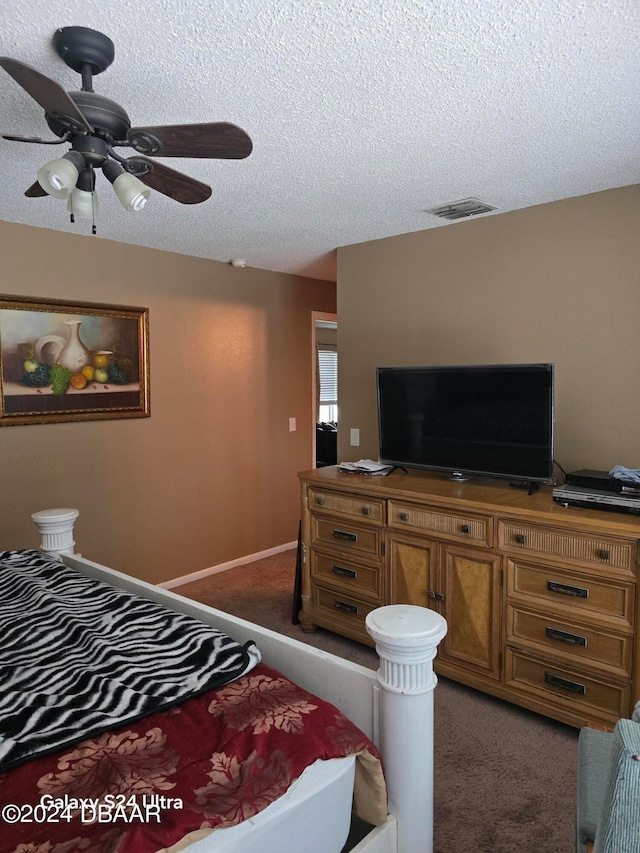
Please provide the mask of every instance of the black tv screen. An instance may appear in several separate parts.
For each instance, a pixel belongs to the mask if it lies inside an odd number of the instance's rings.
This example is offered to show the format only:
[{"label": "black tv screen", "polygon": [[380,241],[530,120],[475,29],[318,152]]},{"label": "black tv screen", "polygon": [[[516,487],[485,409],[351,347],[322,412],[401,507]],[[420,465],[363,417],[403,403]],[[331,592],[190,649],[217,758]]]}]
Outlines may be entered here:
[{"label": "black tv screen", "polygon": [[377,368],[377,384],[380,461],[391,465],[449,471],[455,476],[473,475],[508,478],[513,480],[553,483],[553,464],[554,370],[552,364],[519,364],[433,367]]}]

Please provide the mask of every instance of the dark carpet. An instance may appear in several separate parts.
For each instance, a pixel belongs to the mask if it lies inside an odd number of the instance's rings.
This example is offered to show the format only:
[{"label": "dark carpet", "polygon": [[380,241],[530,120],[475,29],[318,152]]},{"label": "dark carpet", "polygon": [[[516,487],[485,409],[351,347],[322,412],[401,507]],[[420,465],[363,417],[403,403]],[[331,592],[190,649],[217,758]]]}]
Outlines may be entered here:
[{"label": "dark carpet", "polygon": [[[573,846],[578,731],[441,677],[434,695],[435,717],[434,821],[435,853],[571,853]],[[314,634],[305,634],[291,620],[296,551],[292,550],[177,587],[174,591],[371,668],[378,668],[374,650],[320,629]]]}]

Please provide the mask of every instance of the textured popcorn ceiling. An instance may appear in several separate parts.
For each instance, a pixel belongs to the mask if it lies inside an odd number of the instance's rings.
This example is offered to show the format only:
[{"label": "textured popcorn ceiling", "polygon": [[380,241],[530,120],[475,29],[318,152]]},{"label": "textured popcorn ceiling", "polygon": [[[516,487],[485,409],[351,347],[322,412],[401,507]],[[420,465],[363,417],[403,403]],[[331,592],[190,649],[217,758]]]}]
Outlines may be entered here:
[{"label": "textured popcorn ceiling", "polygon": [[[27,62],[73,91],[81,81],[55,54],[50,39],[59,26],[82,25],[107,33],[116,45],[114,65],[94,79],[94,90],[121,103],[135,125],[232,121],[247,130],[255,149],[246,161],[163,160],[211,186],[213,196],[203,204],[185,206],[155,192],[143,213],[125,213],[105,179],[99,174],[98,236],[104,238],[224,261],[243,257],[249,266],[333,279],[337,246],[434,227],[457,227],[426,213],[424,209],[472,196],[505,211],[640,182],[640,0],[209,0],[161,0],[116,4],[85,0],[1,0],[0,54]],[[0,219],[90,235],[90,222],[69,223],[64,201],[24,198],[40,166],[68,148],[0,141]],[[51,137],[39,106],[0,68],[0,132]]]}]

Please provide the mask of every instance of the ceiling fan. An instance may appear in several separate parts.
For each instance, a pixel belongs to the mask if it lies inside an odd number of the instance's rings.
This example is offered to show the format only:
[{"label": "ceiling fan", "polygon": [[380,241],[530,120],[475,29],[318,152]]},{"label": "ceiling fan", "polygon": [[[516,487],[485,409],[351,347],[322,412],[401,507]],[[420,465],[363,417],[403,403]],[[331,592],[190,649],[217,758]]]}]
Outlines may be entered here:
[{"label": "ceiling fan", "polygon": [[[93,218],[95,231],[96,194],[95,189],[95,170],[100,169],[113,185],[116,194],[127,210],[138,210],[145,206],[151,188],[183,204],[198,204],[210,198],[211,187],[150,158],[161,157],[243,159],[253,151],[251,139],[244,130],[227,122],[178,125],[133,127],[125,110],[116,102],[93,91],[93,77],[112,65],[115,53],[114,44],[105,34],[84,27],[72,26],[58,29],[53,36],[54,48],[63,61],[82,76],[81,90],[68,92],[59,84],[25,63],[6,57],[0,57],[0,66],[45,110],[45,120],[57,139],[50,140],[2,134],[2,138],[13,141],[46,144],[70,143],[70,150],[60,158],[45,165],[38,171],[38,180],[24,192],[27,197],[51,196],[68,200],[67,206],[74,222],[74,216]],[[115,152],[120,147],[129,147],[138,154],[126,158]]]}]

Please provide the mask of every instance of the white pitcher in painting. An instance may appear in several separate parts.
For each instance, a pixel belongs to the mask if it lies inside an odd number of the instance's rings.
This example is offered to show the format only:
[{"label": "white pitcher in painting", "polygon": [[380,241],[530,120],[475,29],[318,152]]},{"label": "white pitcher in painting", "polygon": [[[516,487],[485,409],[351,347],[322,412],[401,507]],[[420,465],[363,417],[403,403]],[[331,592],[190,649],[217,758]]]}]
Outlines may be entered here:
[{"label": "white pitcher in painting", "polygon": [[81,341],[79,333],[79,328],[81,324],[81,320],[64,321],[68,328],[68,341],[59,353],[57,360],[57,364],[73,372],[78,372],[90,361],[90,352]]}]

